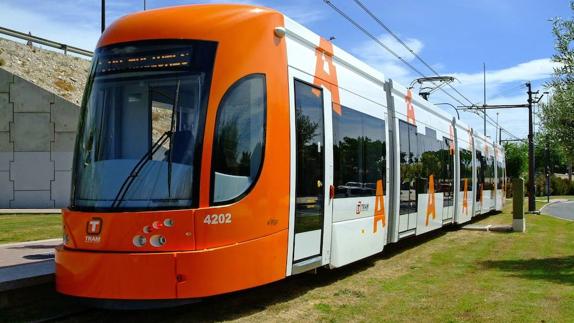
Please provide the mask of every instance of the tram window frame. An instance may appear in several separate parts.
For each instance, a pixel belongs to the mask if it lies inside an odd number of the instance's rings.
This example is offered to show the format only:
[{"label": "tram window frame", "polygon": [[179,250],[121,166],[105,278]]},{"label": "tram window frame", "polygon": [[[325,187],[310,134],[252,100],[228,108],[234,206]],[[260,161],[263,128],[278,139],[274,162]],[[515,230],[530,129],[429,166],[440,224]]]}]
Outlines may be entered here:
[{"label": "tram window frame", "polygon": [[443,164],[441,170],[441,174],[440,179],[443,183],[439,183],[439,187],[448,187],[450,184],[450,189],[439,190],[444,193],[443,202],[443,207],[454,206],[454,195],[455,191],[454,189],[455,177],[454,170],[455,160],[454,151],[450,149],[453,144],[453,140],[449,138],[443,136],[442,145],[440,151],[439,156],[442,157],[446,156],[446,159],[442,161]]},{"label": "tram window frame", "polygon": [[[486,159],[481,150],[476,150],[476,158],[477,172],[477,176],[476,191],[477,189],[476,200],[477,202],[481,201],[482,190],[484,191],[485,177]],[[481,188],[481,183],[482,185],[482,189]]]},{"label": "tram window frame", "polygon": [[[418,209],[418,194],[429,194],[429,179],[432,174],[434,178],[434,193],[443,193],[443,206],[454,206],[454,155],[450,155],[450,139],[443,136],[442,139],[438,139],[437,134],[438,130],[425,126],[425,134],[417,133],[417,126],[399,119],[399,128],[400,170],[401,191],[405,191],[405,184],[408,184],[408,199],[404,202],[400,201],[399,214],[403,214],[416,213]],[[403,182],[405,173],[414,176],[410,181]],[[410,195],[414,189],[414,200]],[[450,173],[448,170],[448,165],[450,165]]]},{"label": "tram window frame", "polygon": [[504,173],[503,168],[504,170],[503,162],[501,161],[497,161],[497,175],[498,179],[497,188],[499,190],[503,188],[504,182]]},{"label": "tram window frame", "polygon": [[[472,192],[472,189],[472,152],[469,150],[463,148],[459,150],[459,154],[460,182],[460,186],[459,191],[462,192],[464,191],[464,178],[468,179],[467,181],[467,191],[469,187]],[[466,161],[463,164],[463,158]],[[464,174],[462,173],[464,169]]]},{"label": "tram window frame", "polygon": [[[335,198],[348,198],[372,196],[376,196],[376,181],[380,179],[385,183],[386,179],[386,166],[387,162],[386,149],[386,124],[385,120],[356,110],[345,106],[341,106],[341,113],[333,112],[333,141],[334,185],[336,189]],[[369,158],[371,146],[366,142],[367,133],[373,134],[378,133],[378,137],[374,136],[376,140],[370,142],[375,145],[380,141],[381,154],[378,160]],[[349,156],[344,156],[341,150],[342,140],[347,139],[354,140],[357,147]],[[368,182],[369,178],[369,170],[377,169],[376,162],[381,162],[382,166],[380,169],[379,178],[375,178],[375,182]],[[360,134],[352,134],[357,128],[356,122],[360,128]]]},{"label": "tram window frame", "polygon": [[[248,195],[255,186],[259,179],[264,166],[267,128],[267,111],[268,107],[267,96],[267,81],[265,73],[254,73],[242,77],[236,81],[227,89],[218,106],[214,127],[214,131],[212,147],[211,170],[210,201],[210,205],[222,205],[236,202]],[[252,80],[258,78],[262,80],[261,94],[262,104],[262,124],[260,156],[258,162],[258,168],[255,173],[255,176],[251,177],[252,171],[248,176],[251,180],[248,186],[244,187],[242,192],[238,193],[233,197],[225,199],[216,200],[216,191],[217,179],[216,174],[217,162],[221,156],[217,156],[218,150],[218,129],[220,125],[222,112],[227,106],[225,105],[230,98],[235,92],[244,82]],[[253,167],[253,160],[250,160],[250,168]],[[245,176],[241,175],[232,174],[232,176]],[[252,149],[252,154],[256,149]],[[242,110],[243,114],[247,112]],[[223,173],[227,175],[229,173]]]}]

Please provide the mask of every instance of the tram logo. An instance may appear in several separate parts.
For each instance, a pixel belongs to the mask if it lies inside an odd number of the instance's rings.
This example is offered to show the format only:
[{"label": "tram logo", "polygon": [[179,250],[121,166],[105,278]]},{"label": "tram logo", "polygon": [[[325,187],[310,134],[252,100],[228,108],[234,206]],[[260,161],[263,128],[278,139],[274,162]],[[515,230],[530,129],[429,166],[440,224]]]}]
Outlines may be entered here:
[{"label": "tram logo", "polygon": [[95,217],[90,220],[87,223],[86,229],[86,233],[89,235],[99,235],[101,232],[103,224],[103,220],[99,217]]},{"label": "tram logo", "polygon": [[363,211],[368,211],[369,207],[369,204],[367,203],[361,202],[363,201],[358,201],[356,207],[356,214],[360,214]]}]

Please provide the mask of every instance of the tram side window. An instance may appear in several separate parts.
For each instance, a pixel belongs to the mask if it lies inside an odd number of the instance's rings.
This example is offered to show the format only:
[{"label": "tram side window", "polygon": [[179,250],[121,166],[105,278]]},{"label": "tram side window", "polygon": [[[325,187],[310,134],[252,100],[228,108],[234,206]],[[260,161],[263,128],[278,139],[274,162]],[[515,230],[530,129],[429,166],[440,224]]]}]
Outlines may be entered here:
[{"label": "tram side window", "polygon": [[494,159],[492,156],[486,158],[485,182],[484,190],[494,190],[494,182],[495,178],[494,169]]},{"label": "tram side window", "polygon": [[441,162],[440,177],[439,175],[438,187],[437,192],[444,192],[443,205],[445,207],[454,205],[454,150],[451,150],[452,141],[449,138],[443,137],[442,146],[439,152],[439,159]]},{"label": "tram side window", "polygon": [[420,168],[418,164],[419,160],[418,151],[416,127],[413,125],[399,119],[399,135],[400,157],[400,206],[399,213],[402,214],[415,213],[417,210],[417,195],[415,189],[415,181],[419,176]]},{"label": "tram side window", "polygon": [[480,201],[482,193],[483,192],[480,191],[484,189],[485,179],[486,159],[480,151],[476,150],[477,168],[477,179],[476,190],[477,192],[476,197],[476,201]]},{"label": "tram side window", "polygon": [[363,196],[374,196],[376,192],[376,184],[378,180],[386,181],[386,158],[385,121],[343,106],[340,114],[333,112],[334,160],[334,181],[336,189],[336,198]]},{"label": "tram side window", "polygon": [[217,113],[212,161],[212,174],[213,184],[212,199],[214,203],[232,202],[238,199],[251,188],[258,176],[262,164],[265,134],[266,98],[266,83],[265,76],[260,74],[253,74],[238,80],[227,92],[222,100]]},{"label": "tram side window", "polygon": [[453,206],[454,156],[450,151],[451,140],[445,137],[441,140],[437,139],[437,135],[436,130],[426,127],[424,135],[416,132],[417,127],[403,121],[399,121],[399,136],[401,173],[400,214],[404,214],[417,212],[418,204],[418,194],[427,194],[429,191],[429,179],[432,174],[434,181],[434,189],[435,193],[443,193],[443,206]]},{"label": "tram side window", "polygon": [[499,190],[503,188],[504,180],[504,174],[503,167],[504,169],[503,163],[499,161],[498,163],[497,161],[497,172],[498,180],[497,189],[499,189]]},{"label": "tram side window", "polygon": [[472,152],[465,149],[461,149],[460,152],[460,191],[463,192],[465,185],[465,178],[467,185],[467,190],[472,192]]}]

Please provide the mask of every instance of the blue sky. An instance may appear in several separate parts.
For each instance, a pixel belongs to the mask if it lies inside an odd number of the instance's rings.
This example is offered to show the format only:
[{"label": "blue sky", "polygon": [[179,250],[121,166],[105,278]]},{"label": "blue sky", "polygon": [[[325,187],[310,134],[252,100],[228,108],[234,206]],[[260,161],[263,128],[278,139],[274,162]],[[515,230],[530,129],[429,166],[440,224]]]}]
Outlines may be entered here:
[{"label": "blue sky", "polygon": [[[362,0],[377,16],[441,74],[453,75],[459,80],[453,85],[473,102],[482,103],[482,62],[487,64],[487,103],[526,103],[525,88],[521,85],[528,80],[532,81],[535,89],[541,89],[552,71],[553,65],[550,58],[554,52],[550,18],[559,17],[572,18],[568,0],[541,1],[537,0],[429,0]],[[0,5],[0,25],[87,49],[93,50],[98,38],[100,29],[100,0],[1,0]],[[277,9],[324,37],[336,36],[334,43],[380,70],[389,78],[397,80],[405,85],[415,78],[415,74],[352,26],[320,0],[293,0],[289,1],[267,0],[246,0],[238,2],[262,5]],[[432,74],[369,18],[351,0],[331,0],[335,5],[341,8],[385,43],[398,52],[425,74]],[[525,137],[527,130],[527,115],[525,111],[515,110],[500,111],[500,122],[505,129],[520,137]],[[107,0],[107,23],[111,22],[119,17],[143,9],[143,0]],[[154,8],[184,4],[221,2],[214,1],[147,0],[147,8]],[[462,113],[461,118],[482,133],[482,119],[473,114]],[[441,94],[431,95],[431,101],[457,103]],[[489,125],[488,133],[493,139],[495,135],[494,127]],[[496,110],[488,113],[496,119]]]}]

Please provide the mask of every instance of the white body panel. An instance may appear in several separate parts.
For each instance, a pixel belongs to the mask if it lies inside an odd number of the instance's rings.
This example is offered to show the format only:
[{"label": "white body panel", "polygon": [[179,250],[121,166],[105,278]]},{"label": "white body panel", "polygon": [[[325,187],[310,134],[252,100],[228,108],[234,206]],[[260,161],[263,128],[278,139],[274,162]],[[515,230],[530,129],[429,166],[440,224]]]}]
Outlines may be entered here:
[{"label": "white body panel", "polygon": [[[374,195],[373,197],[325,199],[325,210],[322,251],[323,265],[340,266],[381,251],[385,245],[387,229],[378,221],[379,230],[373,234],[375,199]],[[341,105],[387,122],[386,103],[383,75],[338,48],[333,48],[333,62],[337,75],[339,91],[339,100]],[[313,84],[315,76],[317,48],[320,43],[320,37],[286,17],[287,60],[289,67],[290,96],[292,111],[294,105],[293,80],[297,79]],[[332,116],[333,112],[331,107],[332,93],[323,86],[325,131],[325,196],[329,197],[329,187],[333,182],[333,139]],[[290,259],[298,260],[310,256],[306,250],[316,250],[317,235],[309,237],[293,233],[294,220],[290,224],[289,240],[294,242],[295,246],[288,251]],[[358,201],[369,206],[367,210],[356,213]],[[294,206],[295,183],[292,175],[291,202]],[[291,160],[294,165],[294,143],[291,145],[292,154]],[[295,136],[293,128],[290,135],[293,143]],[[364,234],[370,225],[370,231],[368,237]],[[324,66],[324,71],[330,73],[328,66]],[[291,115],[291,124],[294,125],[294,115]],[[291,172],[295,175],[295,169],[292,165]],[[389,173],[388,161],[385,170]],[[384,182],[384,187],[388,187],[388,182]],[[288,261],[288,268],[293,264]],[[337,240],[341,243],[330,243]],[[293,210],[290,218],[294,217]],[[309,244],[308,248],[302,244]]]},{"label": "white body panel", "polygon": [[[445,223],[450,223],[454,222],[454,194],[452,195],[453,201],[451,206],[443,208],[445,194],[438,192],[435,195],[435,218],[427,220],[428,194],[418,194],[418,204],[416,213],[403,214],[399,215],[398,226],[399,237],[405,237],[411,235],[413,230],[418,235],[440,228]],[[454,141],[455,140],[451,117],[444,112],[415,94],[412,98],[412,102],[414,110],[416,130],[418,134],[426,135],[427,128],[435,132],[437,141],[442,141],[446,138]],[[398,84],[393,81],[392,95],[394,99],[395,112],[395,116],[397,120],[407,121],[407,106],[406,101],[407,89]],[[454,177],[456,168],[455,164],[456,158],[453,157],[453,161],[451,165],[451,171]],[[402,196],[408,194],[408,190],[401,190],[398,195],[399,202]],[[453,193],[456,188],[453,176],[452,181],[452,187]],[[402,135],[399,130],[397,137],[397,144]],[[393,147],[395,150],[398,158],[400,152],[397,147]],[[435,183],[435,190],[439,189],[437,183]],[[397,169],[394,175],[399,176]]]},{"label": "white body panel", "polygon": [[[453,160],[451,167],[452,184],[447,182],[435,183],[434,205],[435,213],[429,212],[429,194],[418,194],[415,212],[400,215],[400,200],[408,199],[409,193],[414,194],[413,189],[401,191],[400,166],[392,170],[390,158],[394,157],[393,163],[400,165],[399,141],[402,135],[399,131],[400,120],[407,122],[406,88],[393,82],[385,83],[384,75],[337,47],[332,48],[332,63],[336,71],[340,106],[383,120],[386,128],[386,180],[383,184],[386,225],[378,221],[375,228],[375,196],[329,198],[329,188],[334,182],[332,93],[323,85],[325,136],[325,212],[323,229],[299,234],[294,234],[295,176],[295,149],[294,80],[298,79],[311,84],[316,83],[315,75],[321,37],[285,16],[287,59],[289,67],[289,83],[291,111],[291,173],[289,237],[288,257],[286,274],[291,275],[294,261],[321,254],[322,258],[321,264],[338,267],[382,251],[387,241],[395,242],[402,238],[435,230],[448,223],[464,223],[470,221],[472,216],[503,207],[502,190],[499,186],[491,198],[489,191],[484,191],[482,203],[477,202],[477,170],[475,149],[485,153],[485,143],[488,139],[476,134],[472,135],[471,128],[415,94],[412,98],[415,117],[416,133],[426,137],[436,134],[436,140],[440,142],[450,140],[454,143],[451,152]],[[465,149],[472,152],[472,178],[468,178],[466,202],[468,207],[463,211],[464,195],[460,173],[459,149]],[[450,206],[445,205],[449,184],[451,188]],[[323,71],[330,75],[329,67],[326,62]],[[390,223],[393,234],[388,239]],[[392,141],[389,131],[394,131]],[[395,118],[390,119],[389,110]]]},{"label": "white body panel", "polygon": [[[457,178],[458,188],[456,208],[455,222],[460,224],[465,223],[471,220],[473,215],[473,206],[475,198],[474,194],[475,192],[474,187],[476,186],[474,172],[475,174],[473,159],[474,154],[472,132],[471,128],[457,119],[456,125],[457,143],[457,154],[458,158],[457,167]],[[461,175],[460,161],[461,159],[460,154],[462,150],[465,150],[471,152],[472,177],[467,178],[467,187],[466,206],[465,208],[464,187],[463,177]]]},{"label": "white body panel", "polygon": [[332,246],[331,267],[339,267],[369,256],[378,253],[382,251],[387,239],[387,229],[383,227],[380,221],[377,224],[377,232],[374,231],[373,217],[367,217],[359,219],[350,220],[333,224],[333,233]]},{"label": "white body panel", "polygon": [[322,251],[320,250],[321,244],[321,238],[322,230],[314,230],[316,231],[311,231],[295,234],[295,246],[293,260],[295,261],[307,258],[311,256],[319,254]]}]

